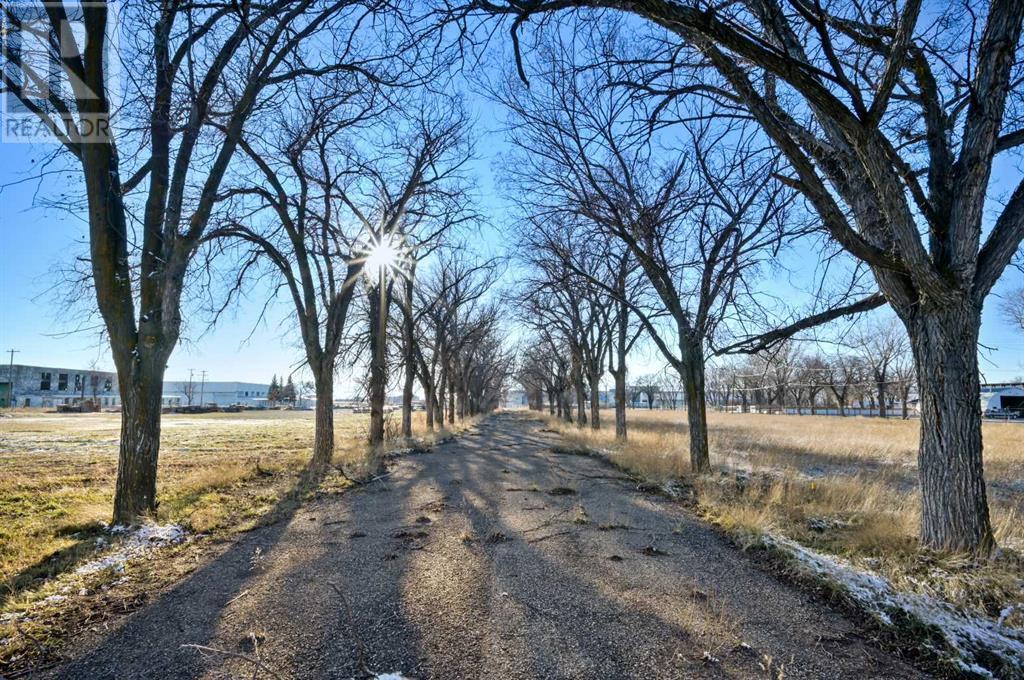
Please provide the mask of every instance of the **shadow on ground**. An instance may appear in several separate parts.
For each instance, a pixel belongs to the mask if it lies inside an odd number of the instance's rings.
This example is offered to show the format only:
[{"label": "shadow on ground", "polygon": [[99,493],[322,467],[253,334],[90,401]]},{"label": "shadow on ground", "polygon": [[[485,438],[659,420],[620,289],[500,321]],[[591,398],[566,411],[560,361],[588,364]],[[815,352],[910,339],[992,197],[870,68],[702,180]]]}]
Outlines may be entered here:
[{"label": "shadow on ground", "polygon": [[[265,663],[264,677],[343,678],[393,672],[416,678],[602,678],[767,677],[917,677],[916,672],[866,643],[849,621],[763,571],[680,508],[660,498],[638,492],[631,481],[606,464],[590,458],[553,454],[551,438],[522,416],[500,415],[434,452],[401,458],[383,479],[344,494],[285,509],[276,523],[250,533],[145,609],[126,618],[114,631],[83,636],[70,663],[53,673],[61,678],[232,678],[258,670],[252,659]],[[200,645],[220,650],[206,653],[185,645]]]}]

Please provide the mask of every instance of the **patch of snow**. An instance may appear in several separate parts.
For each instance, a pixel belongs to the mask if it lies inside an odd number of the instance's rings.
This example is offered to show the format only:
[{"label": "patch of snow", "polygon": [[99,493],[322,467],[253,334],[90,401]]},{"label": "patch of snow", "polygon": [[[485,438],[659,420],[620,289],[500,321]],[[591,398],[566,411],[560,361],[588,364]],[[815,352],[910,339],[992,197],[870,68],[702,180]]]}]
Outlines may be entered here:
[{"label": "patch of snow", "polygon": [[810,530],[820,533],[823,533],[839,529],[847,528],[852,524],[850,521],[839,518],[821,517],[815,517],[808,520],[807,525]]},{"label": "patch of snow", "polygon": [[374,676],[374,680],[409,680],[398,673],[386,673]]},{"label": "patch of snow", "polygon": [[[147,524],[136,527],[128,527],[121,525],[110,527],[109,533],[120,538],[120,544],[113,552],[79,566],[74,572],[79,575],[86,575],[113,568],[118,573],[123,572],[126,561],[139,557],[159,547],[180,543],[185,540],[186,532],[180,525],[174,524],[163,525]],[[99,547],[107,542],[100,537],[96,540]]]},{"label": "patch of snow", "polygon": [[839,585],[861,606],[886,625],[893,625],[893,615],[902,618],[910,617],[936,630],[949,648],[933,650],[944,656],[954,655],[953,661],[966,673],[987,677],[1024,677],[1024,631],[1001,625],[1014,607],[1004,609],[999,621],[971,616],[957,611],[949,604],[925,595],[900,593],[881,575],[855,568],[845,560],[817,552],[784,537],[768,535],[762,538],[766,545],[789,554],[810,572]]}]

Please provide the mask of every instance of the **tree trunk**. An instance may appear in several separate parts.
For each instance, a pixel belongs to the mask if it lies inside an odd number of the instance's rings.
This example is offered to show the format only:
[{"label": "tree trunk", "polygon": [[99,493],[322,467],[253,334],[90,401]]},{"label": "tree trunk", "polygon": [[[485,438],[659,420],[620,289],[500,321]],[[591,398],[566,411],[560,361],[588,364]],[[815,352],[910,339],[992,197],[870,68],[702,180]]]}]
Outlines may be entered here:
[{"label": "tree trunk", "polygon": [[591,429],[596,430],[600,430],[600,391],[599,387],[600,376],[596,373],[592,373],[588,378],[590,389],[590,399]]},{"label": "tree trunk", "polygon": [[920,539],[923,545],[929,548],[988,555],[995,546],[990,523],[982,461],[982,421],[978,395],[980,391],[977,357],[977,347],[981,311],[968,302],[960,305],[944,305],[942,309],[921,309],[914,312],[905,320],[917,368],[921,410],[921,433],[918,461],[922,503]]},{"label": "tree trunk", "polygon": [[680,374],[686,389],[691,469],[695,473],[705,473],[710,471],[710,462],[707,432],[704,372],[703,358],[698,350],[684,353],[684,360]]},{"label": "tree trunk", "polygon": [[416,370],[416,360],[414,344],[414,321],[412,316],[413,294],[413,284],[412,273],[405,280],[405,300],[406,312],[403,316],[402,332],[403,340],[403,350],[405,365],[402,401],[402,423],[401,427],[402,437],[411,438],[412,434],[412,404]]},{"label": "tree trunk", "polygon": [[575,385],[577,412],[577,426],[581,428],[585,426],[587,421],[586,410],[585,388],[581,373],[575,381]]},{"label": "tree trunk", "polygon": [[469,410],[470,412],[469,395],[465,379],[460,382],[460,387],[457,396],[457,408],[458,418],[460,422],[464,420]]},{"label": "tree trunk", "polygon": [[386,359],[387,291],[381,273],[381,279],[369,296],[370,306],[370,342],[372,353],[370,369],[370,422],[369,441],[372,447],[380,445],[384,442],[384,409],[386,397]]},{"label": "tree trunk", "polygon": [[449,381],[448,388],[448,412],[447,419],[449,423],[455,423],[455,413],[456,409],[455,405],[456,393],[456,387],[453,376]]},{"label": "tree trunk", "polygon": [[424,404],[426,427],[429,432],[434,432],[435,396],[433,390],[424,387]]},{"label": "tree trunk", "polygon": [[121,435],[112,524],[117,525],[130,525],[136,523],[139,518],[156,511],[156,486],[161,427],[161,405],[165,358],[155,357],[147,360],[141,360],[127,370],[118,370],[119,388],[122,405]]},{"label": "tree trunk", "polygon": [[617,439],[623,441],[627,440],[626,401],[626,385],[624,364],[620,362],[620,368],[614,374],[615,388],[615,412],[616,434]]},{"label": "tree trunk", "polygon": [[876,386],[878,398],[879,410],[879,415],[882,419],[887,417],[886,402],[885,375],[879,375],[877,378],[877,382]]},{"label": "tree trunk", "polygon": [[440,373],[440,385],[435,395],[435,402],[434,406],[435,412],[435,421],[438,427],[443,429],[445,424],[444,409],[445,400],[448,387],[447,382],[447,374],[443,369]]},{"label": "tree trunk", "polygon": [[311,466],[316,469],[326,469],[333,459],[334,443],[333,371],[328,369],[319,371],[314,377],[316,396],[314,444]]}]

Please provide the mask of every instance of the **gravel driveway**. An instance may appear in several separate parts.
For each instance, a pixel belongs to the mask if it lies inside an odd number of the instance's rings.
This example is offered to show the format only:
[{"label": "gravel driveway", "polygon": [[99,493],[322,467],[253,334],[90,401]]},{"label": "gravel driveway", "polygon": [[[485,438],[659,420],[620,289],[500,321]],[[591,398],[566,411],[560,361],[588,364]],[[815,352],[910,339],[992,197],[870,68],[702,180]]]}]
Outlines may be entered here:
[{"label": "gravel driveway", "polygon": [[[308,504],[287,520],[248,534],[172,590],[102,635],[84,636],[72,661],[52,674],[62,678],[226,678],[247,677],[344,678],[393,673],[412,678],[777,678],[780,668],[786,678],[920,678],[914,670],[871,645],[846,618],[765,571],[676,504],[637,490],[632,482],[602,461],[552,452],[555,439],[523,416],[504,414],[490,418],[470,434],[438,447],[431,453],[400,458],[386,478],[354,491]],[[182,645],[199,645],[220,650],[210,653]]]}]

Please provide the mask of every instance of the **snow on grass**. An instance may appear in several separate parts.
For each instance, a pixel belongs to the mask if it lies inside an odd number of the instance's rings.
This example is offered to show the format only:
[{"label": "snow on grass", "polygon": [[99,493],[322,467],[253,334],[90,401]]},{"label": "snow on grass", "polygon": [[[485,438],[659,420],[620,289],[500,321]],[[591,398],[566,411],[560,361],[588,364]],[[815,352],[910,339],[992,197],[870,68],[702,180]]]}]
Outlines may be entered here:
[{"label": "snow on grass", "polygon": [[922,624],[939,635],[936,642],[945,644],[946,649],[939,649],[931,640],[924,643],[941,656],[952,660],[962,672],[986,678],[1024,678],[1024,631],[1001,625],[1008,612],[997,621],[962,614],[947,603],[925,595],[900,593],[884,578],[874,573],[857,569],[841,559],[820,553],[784,537],[765,534],[762,539],[765,545],[789,555],[809,572],[839,586],[859,605],[887,626],[894,626],[894,619]]},{"label": "snow on grass", "polygon": [[[113,569],[118,572],[123,571],[126,561],[139,557],[157,548],[183,542],[186,536],[185,530],[178,524],[157,525],[153,524],[145,524],[140,526],[130,527],[115,525],[108,530],[111,535],[120,539],[116,549],[108,554],[79,566],[74,572],[79,575],[87,575],[107,569]],[[96,542],[101,546],[107,542],[101,537]]]}]

